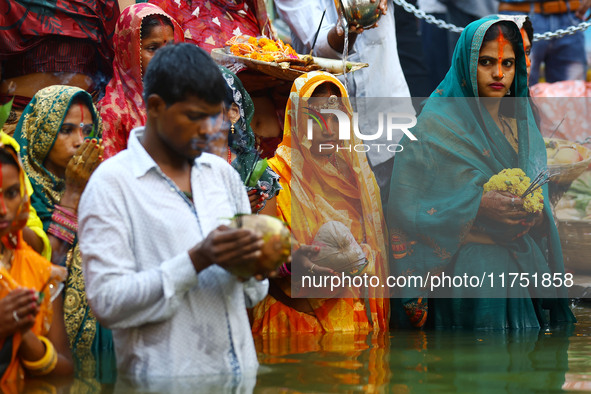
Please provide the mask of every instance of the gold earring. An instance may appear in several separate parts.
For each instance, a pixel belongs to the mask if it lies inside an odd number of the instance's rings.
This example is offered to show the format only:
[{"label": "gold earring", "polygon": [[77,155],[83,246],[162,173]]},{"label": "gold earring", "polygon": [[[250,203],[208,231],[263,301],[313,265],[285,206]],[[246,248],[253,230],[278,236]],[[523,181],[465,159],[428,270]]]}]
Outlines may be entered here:
[{"label": "gold earring", "polygon": [[231,126],[231,133],[234,134],[235,132],[235,123],[232,123]]}]

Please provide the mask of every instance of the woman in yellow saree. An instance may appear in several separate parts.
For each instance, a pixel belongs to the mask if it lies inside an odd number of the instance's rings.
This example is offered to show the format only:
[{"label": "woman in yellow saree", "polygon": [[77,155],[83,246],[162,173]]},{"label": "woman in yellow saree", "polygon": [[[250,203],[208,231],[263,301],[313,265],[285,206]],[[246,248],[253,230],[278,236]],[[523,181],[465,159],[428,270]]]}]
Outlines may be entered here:
[{"label": "woman in yellow saree", "polygon": [[[305,113],[312,108],[310,97],[325,95],[322,102],[339,101],[339,108],[351,116],[352,110],[347,98],[347,93],[340,81],[330,74],[323,72],[312,72],[301,76],[294,81],[287,106],[283,139],[269,165],[281,177],[280,182],[283,189],[277,196],[276,216],[288,224],[295,239],[301,244],[311,245],[320,227],[330,221],[339,221],[349,229],[365,255],[367,263],[362,273],[385,277],[387,270],[384,236],[385,226],[378,187],[365,155],[349,148],[362,143],[350,129],[350,140],[337,141],[337,133],[324,122],[325,127],[320,135],[314,134],[313,141],[309,139],[305,130],[309,116]],[[291,276],[285,274],[283,278],[271,280],[270,294],[253,309],[253,333],[305,333],[383,331],[388,328],[389,312],[389,300],[380,296],[376,289],[368,289],[364,295],[349,288],[341,289],[337,298],[291,298]],[[308,259],[305,267],[312,274],[324,273],[329,275],[334,272],[329,269],[312,263]],[[318,152],[319,141],[334,148]]]}]

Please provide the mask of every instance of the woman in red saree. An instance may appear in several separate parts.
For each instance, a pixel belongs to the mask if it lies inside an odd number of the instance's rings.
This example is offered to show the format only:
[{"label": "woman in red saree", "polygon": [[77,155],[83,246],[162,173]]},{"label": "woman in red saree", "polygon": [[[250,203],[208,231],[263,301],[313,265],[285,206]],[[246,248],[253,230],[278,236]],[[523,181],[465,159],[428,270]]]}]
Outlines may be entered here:
[{"label": "woman in red saree", "polygon": [[[185,1],[165,0],[149,0],[150,3],[158,5],[178,22],[184,31],[185,40],[195,44],[209,52],[216,48],[224,48],[227,41],[237,35],[246,35],[256,37],[263,36],[276,39],[268,17],[264,0],[189,0]],[[281,141],[281,134],[283,127],[284,110],[289,89],[288,85],[279,80],[260,73],[247,70],[245,66],[238,63],[227,65],[239,78],[251,97],[257,110],[251,124],[256,136],[256,145],[263,158],[269,158],[273,156],[276,148]]]},{"label": "woman in red saree", "polygon": [[184,42],[182,30],[176,21],[158,7],[151,4],[141,3],[130,6],[123,11],[116,25],[114,38],[115,58],[113,62],[113,77],[106,88],[105,96],[98,104],[98,108],[103,121],[103,138],[105,159],[112,156],[126,148],[129,134],[132,129],[144,125],[146,120],[146,112],[143,97],[143,85],[142,78],[150,58],[157,49],[172,39],[176,42]]},{"label": "woman in red saree", "polygon": [[12,136],[23,110],[38,90],[51,85],[62,84],[79,87],[89,92],[95,97],[102,92],[111,75],[111,65],[114,53],[112,43],[115,24],[119,15],[119,6],[117,1],[107,0],[0,0],[0,26],[2,26],[2,38],[0,42],[0,105],[14,99],[12,110],[2,130]]},{"label": "woman in red saree", "polygon": [[273,38],[264,0],[237,0],[233,1],[211,0],[176,1],[172,0],[150,0],[149,2],[158,6],[174,17],[183,28],[186,40],[195,44],[209,52],[215,48],[223,48],[228,40],[236,35],[265,36]]}]

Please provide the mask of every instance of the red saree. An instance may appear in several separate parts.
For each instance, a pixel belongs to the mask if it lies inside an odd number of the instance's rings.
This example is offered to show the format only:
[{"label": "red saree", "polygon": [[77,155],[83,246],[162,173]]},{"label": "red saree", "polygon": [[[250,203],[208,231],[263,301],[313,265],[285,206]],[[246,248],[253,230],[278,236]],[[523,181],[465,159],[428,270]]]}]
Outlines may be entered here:
[{"label": "red saree", "polygon": [[204,1],[200,0],[176,2],[172,0],[150,0],[149,2],[157,5],[176,19],[183,28],[186,40],[195,44],[209,52],[215,48],[222,48],[229,39],[236,35],[266,36],[272,37],[270,25],[263,0],[240,0],[232,1],[212,0]]},{"label": "red saree", "polygon": [[119,16],[119,8],[117,2],[105,0],[0,0],[0,24],[2,32],[2,40],[0,40],[0,59],[7,59],[12,56],[21,54],[43,43],[46,40],[56,36],[87,40],[95,44],[101,61],[105,65],[110,64],[113,57],[112,39],[116,21]]},{"label": "red saree", "polygon": [[105,95],[97,106],[103,121],[103,128],[104,154],[105,158],[111,157],[127,147],[127,142],[130,131],[135,127],[144,125],[146,121],[146,111],[142,95],[143,91],[142,75],[140,55],[141,45],[140,33],[142,21],[147,16],[157,14],[165,16],[172,21],[174,28],[174,38],[176,42],[184,42],[181,28],[176,21],[158,7],[151,4],[142,3],[130,6],[123,11],[118,21],[115,29],[114,46],[116,54],[113,63],[113,77],[107,86]]}]

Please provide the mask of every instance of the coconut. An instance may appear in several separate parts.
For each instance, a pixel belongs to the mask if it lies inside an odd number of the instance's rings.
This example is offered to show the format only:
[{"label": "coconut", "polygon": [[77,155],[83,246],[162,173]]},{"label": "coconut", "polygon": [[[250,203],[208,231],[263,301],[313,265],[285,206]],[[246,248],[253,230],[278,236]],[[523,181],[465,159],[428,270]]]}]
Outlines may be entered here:
[{"label": "coconut", "polygon": [[313,241],[314,245],[320,247],[320,251],[311,258],[312,262],[320,266],[330,268],[335,271],[344,273],[350,275],[360,274],[367,264],[367,259],[361,247],[357,242],[348,228],[343,223],[336,221],[329,221],[320,227]]},{"label": "coconut", "polygon": [[238,215],[232,219],[229,227],[248,229],[253,231],[261,236],[264,243],[261,249],[261,257],[251,263],[238,266],[233,266],[229,271],[235,275],[242,278],[248,278],[257,274],[264,274],[276,270],[283,263],[287,260],[291,252],[291,235],[289,230],[282,221],[272,216],[261,214],[248,214],[244,215]]}]

